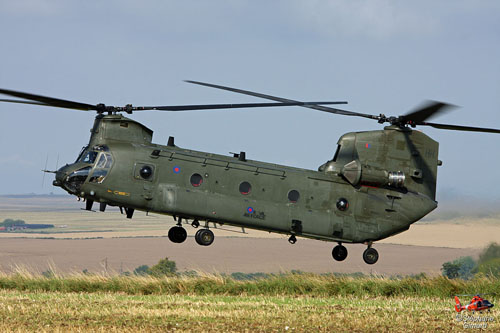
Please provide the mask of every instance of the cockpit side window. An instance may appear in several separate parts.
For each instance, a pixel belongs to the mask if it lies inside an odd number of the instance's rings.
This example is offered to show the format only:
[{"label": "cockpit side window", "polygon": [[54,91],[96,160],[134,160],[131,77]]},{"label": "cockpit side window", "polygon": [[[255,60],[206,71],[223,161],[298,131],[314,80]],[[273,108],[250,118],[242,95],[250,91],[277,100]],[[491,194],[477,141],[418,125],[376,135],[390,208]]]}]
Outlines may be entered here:
[{"label": "cockpit side window", "polygon": [[106,159],[106,163],[105,168],[108,169],[110,168],[113,162],[112,157],[110,154],[106,154],[107,158]]},{"label": "cockpit side window", "polygon": [[94,183],[102,183],[107,175],[108,171],[103,169],[95,169],[93,173],[91,178],[90,178],[89,182]]},{"label": "cockpit side window", "polygon": [[108,172],[112,165],[113,161],[111,154],[107,153],[100,153],[99,157],[91,177],[90,178],[89,182],[94,183],[102,183],[107,175]]},{"label": "cockpit side window", "polygon": [[104,168],[106,164],[106,154],[101,154],[99,159],[96,165],[96,168]]}]

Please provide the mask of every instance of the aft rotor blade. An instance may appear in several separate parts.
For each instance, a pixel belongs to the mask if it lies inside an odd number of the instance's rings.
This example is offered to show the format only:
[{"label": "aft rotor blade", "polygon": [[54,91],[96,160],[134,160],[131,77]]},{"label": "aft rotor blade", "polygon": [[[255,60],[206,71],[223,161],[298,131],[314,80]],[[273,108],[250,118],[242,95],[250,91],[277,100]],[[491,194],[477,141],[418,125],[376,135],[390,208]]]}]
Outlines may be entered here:
[{"label": "aft rotor blade", "polygon": [[465,131],[476,132],[495,133],[499,133],[500,135],[500,129],[485,128],[479,127],[474,127],[457,125],[443,124],[434,123],[426,122],[418,122],[420,123],[416,123],[416,125],[421,125],[430,126],[435,128],[448,130]]},{"label": "aft rotor blade", "polygon": [[[66,100],[49,97],[27,93],[16,91],[4,89],[0,89],[0,94],[3,94],[16,97],[38,102],[43,103],[43,105],[72,109],[83,110],[97,110],[96,104],[94,105]],[[13,102],[9,100],[5,100],[3,101]],[[20,101],[16,103],[23,103]],[[29,102],[24,104],[30,104]]]},{"label": "aft rotor blade", "polygon": [[425,121],[427,119],[437,115],[457,106],[437,101],[428,101],[424,106],[412,112],[402,116],[402,119],[409,123],[415,122],[416,123]]},{"label": "aft rotor blade", "polygon": [[[299,101],[273,96],[245,90],[239,89],[218,85],[196,81],[189,80],[185,80],[185,82],[229,91],[261,98],[272,100],[284,103],[300,103]],[[372,115],[359,113],[345,110],[317,105],[299,105],[301,106],[325,112],[350,116],[357,116],[372,119],[379,119],[379,116]]]},{"label": "aft rotor blade", "polygon": [[162,106],[156,106],[134,107],[132,111],[145,111],[149,110],[172,111],[182,111],[201,110],[222,109],[243,108],[266,107],[298,106],[322,105],[339,104],[348,104],[344,101],[334,101],[332,102],[296,102],[274,103],[251,103],[229,104],[217,104],[195,105]]}]

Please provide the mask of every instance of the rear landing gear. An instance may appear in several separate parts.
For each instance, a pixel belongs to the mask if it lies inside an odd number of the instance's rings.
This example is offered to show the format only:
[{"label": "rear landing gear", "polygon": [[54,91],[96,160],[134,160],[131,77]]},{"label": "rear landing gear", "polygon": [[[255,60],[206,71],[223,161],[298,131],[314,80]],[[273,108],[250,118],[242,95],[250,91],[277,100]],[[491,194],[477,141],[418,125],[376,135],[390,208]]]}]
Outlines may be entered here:
[{"label": "rear landing gear", "polygon": [[196,232],[195,237],[196,242],[200,245],[204,246],[208,246],[212,244],[214,240],[214,235],[212,231],[208,229],[201,229]]},{"label": "rear landing gear", "polygon": [[345,260],[348,254],[347,248],[340,244],[339,242],[339,245],[335,246],[332,251],[332,255],[335,260],[337,261],[341,261]]},{"label": "rear landing gear", "polygon": [[376,249],[372,248],[369,246],[363,253],[363,259],[365,262],[366,263],[371,265],[376,263],[377,262],[379,257],[378,252]]},{"label": "rear landing gear", "polygon": [[175,226],[171,228],[170,227],[168,234],[168,239],[174,243],[181,243],[185,241],[187,237],[187,232],[183,227],[179,226]]}]

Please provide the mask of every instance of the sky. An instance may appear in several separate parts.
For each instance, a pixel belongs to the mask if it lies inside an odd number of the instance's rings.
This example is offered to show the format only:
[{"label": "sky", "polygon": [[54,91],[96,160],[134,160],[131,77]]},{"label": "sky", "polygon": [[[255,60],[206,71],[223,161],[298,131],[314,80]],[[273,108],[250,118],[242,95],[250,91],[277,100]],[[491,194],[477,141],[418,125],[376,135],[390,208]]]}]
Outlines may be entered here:
[{"label": "sky", "polygon": [[[435,118],[434,122],[487,127],[500,127],[500,1],[324,1],[314,0],[152,1],[0,0],[0,88],[23,91],[93,104],[124,105],[163,105],[264,102],[260,99],[185,83],[186,79],[215,83],[304,101],[325,100],[348,100],[345,109],[365,113],[395,115],[407,113],[428,99],[447,102],[461,107]],[[166,144],[168,136],[174,136],[179,147],[223,154],[246,150],[246,158],[313,169],[332,158],[338,138],[346,132],[382,129],[375,121],[329,114],[298,107],[209,111],[135,113],[131,117],[154,130],[153,142]],[[95,113],[62,109],[2,103],[0,110],[0,194],[63,193],[61,189],[52,186],[53,175],[41,173],[47,160],[48,170],[74,161],[82,146],[87,144]],[[460,196],[491,200],[499,199],[500,135],[449,131],[419,128],[440,143],[440,159],[444,162],[438,173],[438,200]]]}]

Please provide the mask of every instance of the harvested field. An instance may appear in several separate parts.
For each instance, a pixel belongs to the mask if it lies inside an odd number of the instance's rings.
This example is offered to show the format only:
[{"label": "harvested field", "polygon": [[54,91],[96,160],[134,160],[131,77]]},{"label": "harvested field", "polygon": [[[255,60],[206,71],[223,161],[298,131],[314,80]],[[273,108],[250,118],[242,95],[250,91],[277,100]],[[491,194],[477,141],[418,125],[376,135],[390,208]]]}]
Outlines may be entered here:
[{"label": "harvested field", "polygon": [[109,277],[86,275],[44,278],[19,274],[10,276],[0,275],[0,331],[26,330],[35,331],[210,331],[218,332],[225,331],[317,331],[324,332],[339,331],[372,332],[389,331],[428,332],[461,330],[475,323],[474,318],[487,318],[486,326],[481,326],[493,331],[500,329],[496,313],[476,314],[465,313],[458,316],[453,308],[454,303],[450,293],[467,291],[475,289],[494,290],[498,287],[498,280],[483,278],[466,282],[452,281],[445,278],[421,279],[340,278],[331,276],[303,275],[292,274],[254,281],[238,281],[218,276],[152,278],[148,277]]},{"label": "harvested field", "polygon": [[219,237],[210,247],[203,247],[196,244],[192,236],[185,243],[175,244],[164,238],[126,238],[104,239],[63,240],[45,239],[4,239],[0,241],[0,270],[11,271],[14,266],[23,266],[39,272],[47,270],[51,264],[63,272],[75,271],[80,272],[84,269],[94,272],[111,272],[130,271],[143,264],[152,265],[158,262],[161,258],[168,257],[176,262],[179,270],[199,270],[207,272],[222,272],[226,273],[239,272],[277,272],[295,270],[320,273],[334,272],[345,273],[361,272],[393,275],[398,274],[417,274],[423,272],[430,274],[439,274],[442,263],[462,256],[479,254],[479,250],[380,244],[376,246],[380,254],[380,258],[376,265],[366,265],[362,259],[363,245],[346,245],[350,256],[343,262],[334,262],[331,256],[332,243],[302,239],[292,246],[286,239],[239,238]]},{"label": "harvested field", "polygon": [[[456,320],[451,303],[445,304],[441,298],[424,298],[406,297],[398,299],[348,297],[338,298],[221,296],[131,296],[103,293],[93,294],[71,293],[0,291],[0,331],[16,331],[21,328],[31,331],[122,331],[126,332],[149,331],[208,331],[212,332],[283,331],[317,331],[321,332],[344,331],[362,332],[401,331],[425,332],[448,331],[462,328],[462,323]],[[498,328],[498,324],[492,323],[489,328]]]}]

